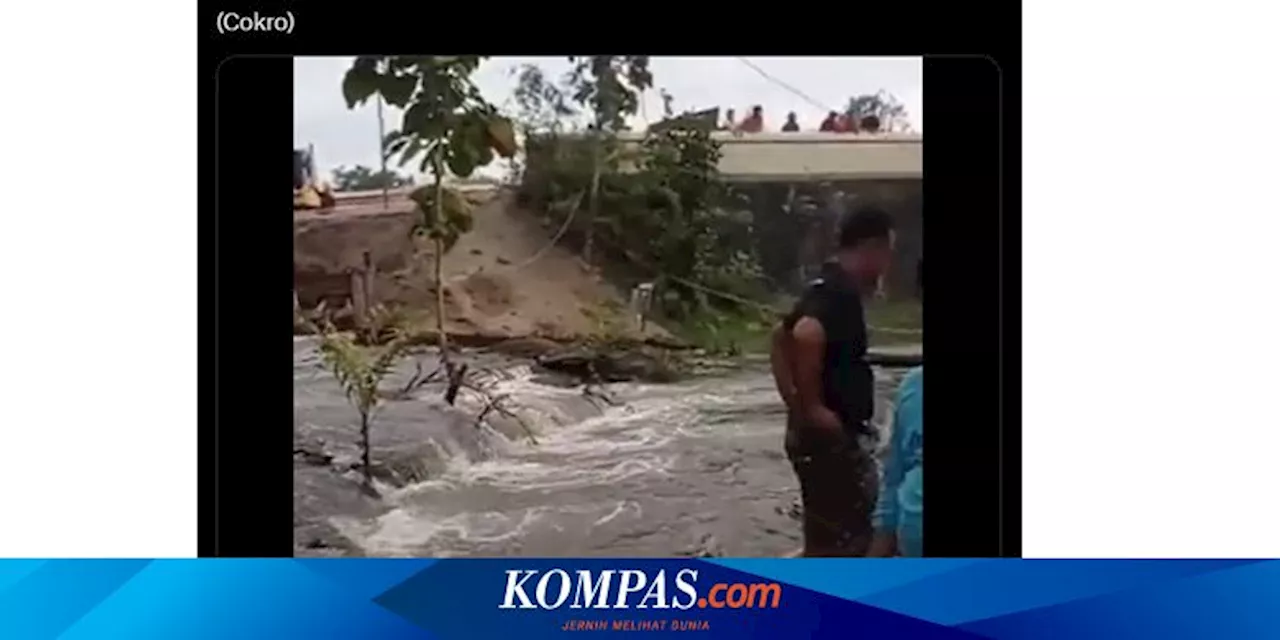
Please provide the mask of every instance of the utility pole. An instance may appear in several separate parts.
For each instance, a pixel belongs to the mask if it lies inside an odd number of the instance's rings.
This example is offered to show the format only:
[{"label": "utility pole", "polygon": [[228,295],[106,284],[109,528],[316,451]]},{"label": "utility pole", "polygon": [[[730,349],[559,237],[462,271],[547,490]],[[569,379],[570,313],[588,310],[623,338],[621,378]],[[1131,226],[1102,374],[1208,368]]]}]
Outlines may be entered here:
[{"label": "utility pole", "polygon": [[387,168],[387,158],[385,142],[385,128],[381,94],[376,96],[376,105],[378,121],[379,149],[383,182],[383,197],[384,211],[389,209],[388,179]]}]

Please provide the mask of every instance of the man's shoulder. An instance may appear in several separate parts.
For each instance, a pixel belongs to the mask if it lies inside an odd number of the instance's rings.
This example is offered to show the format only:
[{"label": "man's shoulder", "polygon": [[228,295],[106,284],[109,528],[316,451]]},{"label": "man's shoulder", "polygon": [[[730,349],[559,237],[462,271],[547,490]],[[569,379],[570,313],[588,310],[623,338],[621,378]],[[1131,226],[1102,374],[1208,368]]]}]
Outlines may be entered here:
[{"label": "man's shoulder", "polygon": [[797,308],[802,309],[812,314],[825,307],[833,292],[833,288],[829,279],[823,276],[819,276],[808,282],[797,302]]},{"label": "man's shoulder", "polygon": [[820,275],[807,284],[795,304],[793,314],[811,316],[821,321],[860,317],[862,309],[862,301],[860,295],[829,275]]},{"label": "man's shoulder", "polygon": [[811,297],[822,301],[825,306],[833,311],[841,314],[860,313],[863,303],[861,296],[847,281],[841,280],[838,276],[824,275],[816,279],[807,287],[806,292]]},{"label": "man's shoulder", "polygon": [[788,331],[793,330],[795,325],[801,319],[807,317],[815,320],[822,324],[827,306],[825,293],[823,289],[824,281],[821,276],[807,283],[793,304],[791,310],[783,318],[784,326]]}]

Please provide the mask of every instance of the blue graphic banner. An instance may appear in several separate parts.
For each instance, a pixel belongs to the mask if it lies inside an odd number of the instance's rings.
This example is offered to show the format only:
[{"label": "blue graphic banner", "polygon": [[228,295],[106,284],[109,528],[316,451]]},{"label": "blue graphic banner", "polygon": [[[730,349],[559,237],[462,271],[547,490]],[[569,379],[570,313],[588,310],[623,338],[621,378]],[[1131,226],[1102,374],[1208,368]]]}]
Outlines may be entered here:
[{"label": "blue graphic banner", "polygon": [[571,560],[513,559],[431,560],[211,559],[205,560],[29,560],[0,562],[0,639],[67,638],[191,639],[374,638],[447,640],[572,638],[579,634],[680,635],[741,640],[752,638],[1215,638],[1280,637],[1280,561],[1220,560],[1131,561],[695,559],[665,560]]}]

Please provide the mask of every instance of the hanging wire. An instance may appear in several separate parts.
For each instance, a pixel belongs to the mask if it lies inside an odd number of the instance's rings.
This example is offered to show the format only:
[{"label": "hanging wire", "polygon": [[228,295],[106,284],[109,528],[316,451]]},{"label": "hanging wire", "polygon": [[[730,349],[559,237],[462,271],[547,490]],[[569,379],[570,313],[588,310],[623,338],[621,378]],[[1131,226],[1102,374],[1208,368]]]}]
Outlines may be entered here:
[{"label": "hanging wire", "polygon": [[771,75],[749,60],[744,57],[736,56],[735,58],[747,66],[767,80],[779,86],[804,100],[810,104],[823,112],[838,111],[830,108],[791,85]]}]

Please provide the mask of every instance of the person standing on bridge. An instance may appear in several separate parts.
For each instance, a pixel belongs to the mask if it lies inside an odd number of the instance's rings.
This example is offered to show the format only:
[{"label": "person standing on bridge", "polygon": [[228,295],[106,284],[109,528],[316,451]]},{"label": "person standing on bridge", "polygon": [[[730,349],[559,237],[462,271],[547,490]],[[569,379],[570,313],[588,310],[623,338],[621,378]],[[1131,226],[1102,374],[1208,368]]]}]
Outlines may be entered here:
[{"label": "person standing on bridge", "polygon": [[719,127],[721,130],[734,131],[736,127],[735,113],[734,109],[730,108],[725,111],[725,122],[723,126]]},{"label": "person standing on bridge", "polygon": [[771,357],[773,377],[787,409],[785,449],[800,483],[803,517],[804,552],[807,557],[866,555],[872,535],[871,516],[877,497],[878,476],[874,458],[875,432],[870,423],[874,406],[874,378],[866,358],[867,334],[862,299],[872,294],[891,263],[894,241],[892,218],[881,209],[861,208],[840,222],[836,258],[822,266],[821,276],[811,284],[774,333]]},{"label": "person standing on bridge", "polygon": [[737,125],[736,131],[742,133],[760,133],[764,130],[763,111],[761,106],[757,105],[752,107],[750,115]]}]

